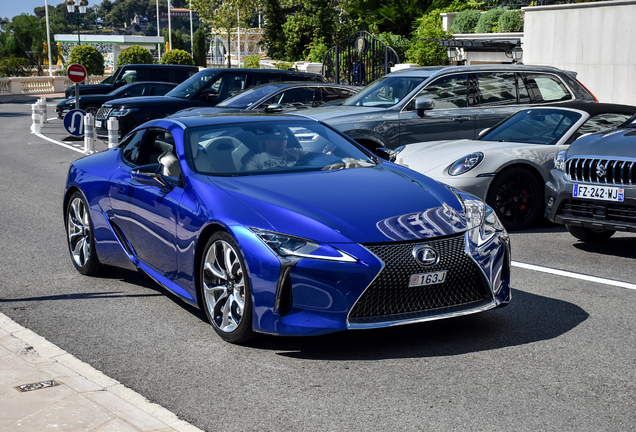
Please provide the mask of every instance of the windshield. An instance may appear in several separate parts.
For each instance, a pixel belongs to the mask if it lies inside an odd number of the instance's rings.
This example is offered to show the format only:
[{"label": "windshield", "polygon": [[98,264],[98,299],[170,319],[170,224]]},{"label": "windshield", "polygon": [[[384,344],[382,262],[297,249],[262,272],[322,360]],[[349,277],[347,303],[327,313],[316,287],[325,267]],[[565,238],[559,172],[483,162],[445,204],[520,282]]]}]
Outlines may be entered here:
[{"label": "windshield", "polygon": [[190,99],[193,95],[197,93],[202,89],[206,87],[213,78],[217,76],[216,72],[208,75],[197,73],[180,84],[172,90],[165,95],[166,96],[175,97],[185,99]]},{"label": "windshield", "polygon": [[246,175],[359,168],[375,166],[374,159],[338,133],[319,123],[311,121],[280,121],[273,118],[267,122],[258,122],[208,126],[193,128],[188,131],[188,162],[193,170],[202,174],[221,175]]},{"label": "windshield", "polygon": [[100,82],[100,84],[112,84],[114,81],[115,74],[112,74]]},{"label": "windshield", "polygon": [[346,100],[343,104],[345,106],[363,106],[372,107],[389,108],[399,103],[405,98],[417,87],[429,77],[384,76],[386,77],[377,80],[353,96]]},{"label": "windshield", "polygon": [[483,135],[479,139],[483,141],[515,142],[533,144],[556,144],[575,123],[581,118],[581,114],[576,112],[556,109],[539,108],[520,111],[497,125]]},{"label": "windshield", "polygon": [[249,107],[262,98],[274,92],[279,86],[273,85],[265,85],[263,86],[255,87],[244,91],[237,95],[218,104],[217,107],[224,107],[245,109]]}]

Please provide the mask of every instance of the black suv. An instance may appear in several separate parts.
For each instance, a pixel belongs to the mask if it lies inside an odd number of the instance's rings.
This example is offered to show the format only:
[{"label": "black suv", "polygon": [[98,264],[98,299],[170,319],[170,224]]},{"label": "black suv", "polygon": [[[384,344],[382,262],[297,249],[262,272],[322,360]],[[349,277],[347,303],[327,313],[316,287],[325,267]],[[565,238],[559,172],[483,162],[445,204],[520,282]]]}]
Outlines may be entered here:
[{"label": "black suv", "polygon": [[[106,94],[124,85],[140,81],[153,81],[177,83],[181,83],[198,72],[199,70],[197,66],[174,65],[168,64],[130,64],[119,66],[115,72],[98,84],[79,85],[80,95],[93,94]],[[66,99],[75,95],[75,85],[68,87],[65,91]]]},{"label": "black suv", "polygon": [[292,81],[307,81],[324,82],[324,76],[316,74],[290,71],[255,69],[205,69],[185,81],[164,96],[158,97],[125,98],[113,100],[104,104],[96,114],[95,130],[98,137],[104,139],[108,138],[107,121],[109,117],[117,118],[119,122],[119,136],[123,137],[137,126],[149,120],[165,117],[183,109],[202,106],[213,106],[247,88],[271,82]]},{"label": "black suv", "polygon": [[474,139],[484,130],[522,109],[535,104],[556,103],[568,101],[599,102],[575,77],[576,73],[545,66],[511,65],[494,64],[447,67],[428,67],[404,69],[389,74],[377,80],[347,100],[340,106],[314,109],[309,115],[328,124],[346,134],[373,152],[380,147],[395,149],[399,146],[416,142],[451,139]]}]

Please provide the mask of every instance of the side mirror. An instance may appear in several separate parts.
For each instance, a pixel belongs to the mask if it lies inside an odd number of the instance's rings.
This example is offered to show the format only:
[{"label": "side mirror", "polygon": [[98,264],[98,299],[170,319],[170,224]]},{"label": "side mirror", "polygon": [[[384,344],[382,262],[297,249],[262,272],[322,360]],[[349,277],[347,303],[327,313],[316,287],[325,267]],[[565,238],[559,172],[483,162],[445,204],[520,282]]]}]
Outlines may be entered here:
[{"label": "side mirror", "polygon": [[128,83],[124,80],[123,79],[115,81],[114,86],[114,88],[117,88],[127,84]]},{"label": "side mirror", "polygon": [[428,98],[424,97],[418,97],[415,101],[415,109],[417,113],[418,116],[424,116],[424,112],[428,110],[431,110],[435,108],[435,104],[434,101]]},{"label": "side mirror", "polygon": [[268,113],[274,113],[283,112],[283,108],[281,104],[275,103],[269,105],[265,108],[265,112]]},{"label": "side mirror", "polygon": [[395,162],[396,158],[397,158],[397,154],[396,150],[391,149],[387,148],[376,148],[376,149],[375,153],[380,157],[391,162]]},{"label": "side mirror", "polygon": [[157,187],[161,189],[170,189],[170,185],[163,177],[161,173],[162,168],[161,164],[152,164],[143,166],[138,169],[131,172],[131,176],[132,180],[138,183],[149,186],[153,187]]},{"label": "side mirror", "polygon": [[219,91],[212,89],[204,89],[201,93],[201,99],[207,101],[211,101],[215,99],[218,99],[219,95]]}]

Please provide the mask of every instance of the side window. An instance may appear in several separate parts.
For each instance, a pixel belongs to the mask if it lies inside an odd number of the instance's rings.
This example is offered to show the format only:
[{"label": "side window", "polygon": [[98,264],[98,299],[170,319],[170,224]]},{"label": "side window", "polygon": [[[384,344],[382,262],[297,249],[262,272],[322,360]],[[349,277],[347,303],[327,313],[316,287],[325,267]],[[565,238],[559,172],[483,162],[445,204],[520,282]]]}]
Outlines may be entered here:
[{"label": "side window", "polygon": [[123,75],[121,79],[122,79],[128,84],[138,81],[140,80],[137,77],[138,74],[136,70],[127,70]]},{"label": "side window", "polygon": [[279,94],[276,98],[278,103],[280,103],[285,108],[308,108],[312,106],[314,99],[315,88],[295,88],[287,90]]},{"label": "side window", "polygon": [[495,72],[493,73],[481,73],[477,74],[479,90],[479,105],[484,106],[495,106],[517,104],[516,74],[513,72]]},{"label": "side window", "polygon": [[156,84],[154,87],[154,95],[160,96],[164,95],[168,92],[174,88],[174,86],[172,85],[160,84]]},{"label": "side window", "polygon": [[136,85],[129,89],[128,92],[132,96],[149,96],[150,94],[151,85],[147,84],[142,84],[144,85]]},{"label": "side window", "polygon": [[221,101],[237,94],[245,88],[246,88],[246,80],[247,74],[243,73],[225,73],[211,85],[211,89],[218,91],[219,95],[218,101]]},{"label": "side window", "polygon": [[568,141],[571,142],[585,134],[598,132],[616,127],[625,122],[630,116],[625,114],[615,113],[602,113],[589,118],[573,135]]},{"label": "side window", "polygon": [[141,165],[138,162],[140,153],[141,144],[146,131],[147,130],[143,129],[136,132],[120,143],[118,147],[122,149],[122,158],[128,163],[136,165]]},{"label": "side window", "polygon": [[343,100],[355,94],[355,92],[351,90],[340,88],[320,87],[317,89],[320,93],[320,97],[316,97],[316,100],[314,106],[318,106],[322,104],[325,104]]},{"label": "side window", "polygon": [[144,72],[152,72],[147,74],[147,78],[143,79],[146,80],[159,81],[166,82],[170,82],[170,70],[161,68],[157,68],[151,71],[149,70],[144,70]]},{"label": "side window", "polygon": [[565,85],[555,76],[546,74],[526,74],[527,84],[531,93],[532,93],[536,102],[549,102],[571,100],[572,96]]},{"label": "side window", "polygon": [[271,82],[280,82],[281,80],[281,75],[278,73],[254,73],[253,78],[253,86],[256,86],[261,84],[265,84]]},{"label": "side window", "polygon": [[195,71],[181,70],[177,70],[175,71],[174,72],[174,77],[175,78],[166,80],[167,81],[176,83],[180,83],[184,81],[193,75],[194,75]]},{"label": "side window", "polygon": [[[462,108],[467,107],[468,89],[467,90],[468,78],[467,74],[458,74],[440,78],[424,88],[416,97],[426,97],[434,101],[435,105],[435,109]],[[406,110],[413,110],[415,105],[414,98],[409,104]]]}]

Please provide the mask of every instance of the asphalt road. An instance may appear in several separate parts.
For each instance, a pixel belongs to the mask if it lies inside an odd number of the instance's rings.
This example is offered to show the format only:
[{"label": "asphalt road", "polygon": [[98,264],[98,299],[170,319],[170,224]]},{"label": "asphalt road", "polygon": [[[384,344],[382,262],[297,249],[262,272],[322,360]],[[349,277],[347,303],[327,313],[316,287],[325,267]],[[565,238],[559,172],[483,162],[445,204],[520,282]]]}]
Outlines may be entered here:
[{"label": "asphalt road", "polygon": [[[0,104],[0,312],[205,431],[438,431],[442,430],[569,431],[636,431],[636,288],[548,273],[542,270],[556,269],[636,284],[636,237],[620,234],[603,244],[592,246],[578,242],[561,227],[547,223],[529,231],[512,234],[514,299],[508,307],[466,317],[374,331],[355,331],[313,338],[262,337],[248,347],[222,343],[197,309],[187,306],[141,273],[119,269],[104,277],[83,277],[72,268],[63,227],[61,200],[68,164],[83,155],[70,149],[83,142],[68,140],[58,119],[44,126],[43,134],[69,142],[69,147],[59,146],[29,133],[30,104]],[[539,270],[524,268],[523,264],[542,266]]]}]

